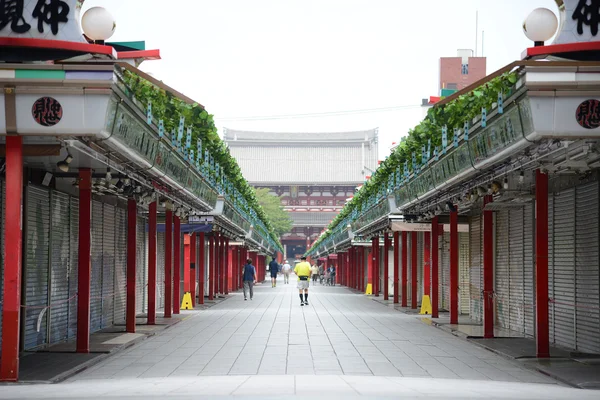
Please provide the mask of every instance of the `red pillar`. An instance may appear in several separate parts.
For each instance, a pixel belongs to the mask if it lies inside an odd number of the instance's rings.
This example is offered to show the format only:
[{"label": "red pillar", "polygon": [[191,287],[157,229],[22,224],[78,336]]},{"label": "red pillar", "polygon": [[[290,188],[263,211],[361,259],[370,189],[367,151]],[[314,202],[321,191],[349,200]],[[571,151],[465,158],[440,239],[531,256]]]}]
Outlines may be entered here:
[{"label": "red pillar", "polygon": [[418,253],[417,249],[418,233],[414,230],[411,235],[411,297],[411,308],[416,310],[417,306],[417,299],[418,295],[417,284],[417,269]]},{"label": "red pillar", "polygon": [[190,271],[191,253],[191,249],[190,245],[191,239],[187,234],[183,233],[182,235],[183,241],[183,245],[184,249],[183,254],[183,293],[191,292],[190,287]]},{"label": "red pillar", "polygon": [[215,232],[209,238],[209,283],[208,287],[209,295],[209,300],[213,300],[215,292]]},{"label": "red pillar", "polygon": [[214,244],[215,248],[214,252],[215,260],[214,264],[215,276],[215,287],[214,291],[217,298],[219,293],[221,293],[221,285],[220,287],[221,279],[221,237],[219,232],[215,232],[215,240]]},{"label": "red pillar", "polygon": [[[6,162],[5,225],[4,233],[5,243],[4,296],[2,314],[2,342],[0,372],[0,381],[9,382],[14,382],[18,381],[19,365],[19,354],[22,258],[22,205],[23,183],[23,167],[22,136],[6,136]],[[87,236],[88,252],[87,263],[89,276],[89,223],[90,213],[89,205],[91,197],[91,175],[89,170],[81,170],[79,178],[87,177],[85,189],[88,194],[88,229]],[[83,306],[87,305],[87,337],[86,353],[89,349],[89,280],[87,286],[87,303],[84,295]],[[78,326],[78,346],[80,337],[79,327],[86,324],[81,322]],[[86,239],[79,239],[80,255],[82,242]]]},{"label": "red pillar", "polygon": [[230,264],[230,258],[229,239],[225,237],[224,241],[225,267],[225,285],[224,283],[225,291],[225,295],[229,294],[229,286]]},{"label": "red pillar", "polygon": [[[77,329],[76,348],[78,353],[89,353],[90,335],[90,308],[91,286],[91,173],[91,169],[80,169],[79,174],[79,216],[78,277]],[[7,197],[6,212],[6,230],[10,226],[8,218],[12,218]],[[6,242],[5,246],[9,249],[9,240],[14,240],[12,234],[5,236]],[[7,193],[14,195],[15,190],[10,190],[9,182],[7,177]],[[6,252],[7,262],[10,253],[12,257],[12,252]],[[5,274],[10,270],[6,267]],[[5,284],[5,291],[9,288]],[[7,329],[6,325],[3,325],[3,329]],[[22,210],[19,207],[19,215]],[[5,305],[7,298],[5,293]]]},{"label": "red pillar", "polygon": [[373,287],[373,293],[375,297],[379,297],[379,268],[380,260],[379,241],[379,237],[378,235],[373,238],[372,252],[373,268],[372,267],[373,273],[372,279]]},{"label": "red pillar", "polygon": [[173,260],[173,314],[180,314],[181,294],[180,295],[181,273],[181,235],[180,218],[175,216],[174,220],[174,224],[173,241],[174,245]]},{"label": "red pillar", "polygon": [[439,299],[439,257],[438,244],[440,232],[439,229],[439,217],[435,216],[432,220],[431,245],[432,250],[431,281],[431,294],[432,314],[432,318],[439,318],[439,309],[438,305]]},{"label": "red pillar", "polygon": [[173,253],[172,255],[173,247],[173,211],[168,209],[166,212],[165,227],[165,287],[164,291],[165,295],[164,310],[164,318],[171,318],[172,312],[172,303],[173,299],[172,290],[172,267]]},{"label": "red pillar", "polygon": [[354,287],[353,286],[353,281],[352,277],[353,269],[352,264],[353,266],[353,249],[351,246],[348,250],[348,281],[347,286],[350,288]]},{"label": "red pillar", "polygon": [[148,240],[148,306],[147,321],[148,325],[155,325],[156,321],[156,266],[157,244],[157,202],[155,201],[149,205],[149,217]]},{"label": "red pillar", "polygon": [[388,233],[386,232],[384,235],[383,261],[384,265],[383,272],[384,275],[383,280],[383,292],[384,300],[389,300],[389,249],[390,245]]},{"label": "red pillar", "polygon": [[450,324],[458,324],[458,316],[459,312],[458,301],[458,288],[459,284],[458,280],[459,276],[458,271],[458,252],[459,248],[458,243],[458,215],[457,211],[451,211],[450,214]]},{"label": "red pillar", "polygon": [[394,235],[394,251],[393,282],[393,303],[398,305],[399,301],[399,275],[400,253],[400,232],[395,230]]},{"label": "red pillar", "polygon": [[[484,226],[483,229],[483,290],[484,334],[484,338],[494,338],[494,303],[493,299],[494,287],[494,271],[493,267],[494,261],[494,242],[493,211],[488,210],[484,210],[483,215]],[[492,196],[486,196],[484,200],[484,204],[492,203]]]},{"label": "red pillar", "polygon": [[536,169],[536,268],[536,354],[538,358],[550,358],[549,339],[549,313],[548,306],[549,302],[548,289],[548,175]]},{"label": "red pillar", "polygon": [[431,264],[430,266],[431,258],[431,232],[424,232],[424,274],[423,281],[424,279],[423,294],[426,296],[430,296],[431,276]]},{"label": "red pillar", "polygon": [[199,274],[198,297],[198,304],[204,304],[205,286],[205,233],[201,232],[198,237],[199,251]]},{"label": "red pillar", "polygon": [[408,258],[408,232],[402,232],[402,268],[401,277],[402,281],[401,286],[402,296],[401,307],[407,307],[407,280]]},{"label": "red pillar", "polygon": [[196,251],[196,233],[192,233],[190,236],[190,266],[189,268],[190,272],[190,276],[189,280],[190,284],[189,290],[191,294],[192,303],[192,307],[195,307],[196,303],[196,262],[197,258]]},{"label": "red pillar", "polygon": [[128,201],[128,215],[127,238],[127,249],[126,302],[126,332],[131,333],[135,333],[136,327],[136,270],[137,256],[136,251],[137,243],[137,206],[136,201],[131,197]]},{"label": "red pillar", "polygon": [[365,277],[365,247],[359,246],[361,247],[358,247],[359,252],[359,256],[358,260],[359,264],[358,272],[359,284],[359,291],[363,292],[364,294],[365,288],[365,281],[364,283]]}]

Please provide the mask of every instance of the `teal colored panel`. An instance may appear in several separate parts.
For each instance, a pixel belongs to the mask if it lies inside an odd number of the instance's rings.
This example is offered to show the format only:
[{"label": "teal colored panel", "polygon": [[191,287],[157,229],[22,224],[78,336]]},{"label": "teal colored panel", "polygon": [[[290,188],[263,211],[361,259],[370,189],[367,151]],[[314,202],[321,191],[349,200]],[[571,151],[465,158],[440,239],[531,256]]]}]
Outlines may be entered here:
[{"label": "teal colored panel", "polygon": [[123,49],[116,49],[119,51],[135,50],[139,50],[141,51],[146,50],[145,41],[132,41],[128,42],[110,42],[105,44],[112,46],[113,47],[119,47]]},{"label": "teal colored panel", "polygon": [[453,89],[442,89],[441,91],[441,95],[442,97],[446,97],[451,95],[457,92],[457,90]]},{"label": "teal colored panel", "polygon": [[66,76],[66,72],[63,70],[16,70],[15,79],[49,79],[64,80]]}]

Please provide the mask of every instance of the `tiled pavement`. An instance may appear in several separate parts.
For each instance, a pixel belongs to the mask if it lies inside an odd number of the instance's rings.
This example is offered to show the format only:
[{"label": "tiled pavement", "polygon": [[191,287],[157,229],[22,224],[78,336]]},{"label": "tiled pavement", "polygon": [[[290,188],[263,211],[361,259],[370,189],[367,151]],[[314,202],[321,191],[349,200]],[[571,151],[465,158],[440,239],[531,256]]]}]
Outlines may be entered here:
[{"label": "tiled pavement", "polygon": [[257,286],[254,301],[244,301],[241,294],[235,294],[229,299],[207,310],[190,312],[190,318],[126,351],[115,356],[72,378],[70,382],[94,379],[121,380],[135,378],[155,378],[200,376],[305,375],[333,375],[442,378],[535,383],[557,383],[544,375],[522,367],[515,361],[508,360],[422,323],[417,316],[404,314],[341,287],[310,287],[309,306],[301,307],[295,285],[283,285],[281,281],[277,288],[271,288],[269,284]]}]

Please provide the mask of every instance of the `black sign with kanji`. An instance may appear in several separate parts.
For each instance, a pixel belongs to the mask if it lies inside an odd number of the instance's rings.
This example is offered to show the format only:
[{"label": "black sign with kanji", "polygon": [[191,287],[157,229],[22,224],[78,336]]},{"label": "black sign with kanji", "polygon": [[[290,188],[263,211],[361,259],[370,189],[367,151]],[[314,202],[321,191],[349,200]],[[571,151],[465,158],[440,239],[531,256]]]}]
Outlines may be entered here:
[{"label": "black sign with kanji", "polygon": [[598,34],[600,23],[600,0],[580,0],[572,16],[573,20],[577,21],[577,32],[580,36],[584,34],[584,25],[588,26],[593,36]]},{"label": "black sign with kanji", "polygon": [[595,129],[600,127],[600,100],[592,99],[585,101],[581,103],[577,109],[576,114],[576,119],[580,126],[587,129]]},{"label": "black sign with kanji", "polygon": [[[32,18],[37,19],[37,28],[40,33],[44,33],[44,29],[45,25],[49,25],[51,31],[54,35],[58,35],[60,23],[68,23],[69,19],[70,7],[65,1],[59,0],[37,0],[36,5],[31,15]],[[13,32],[22,34],[30,31],[31,25],[27,23],[24,15],[25,9],[24,0],[0,0],[0,31],[9,25]]]},{"label": "black sign with kanji", "polygon": [[63,110],[61,104],[55,99],[51,97],[42,97],[36,101],[33,105],[32,109],[32,113],[33,117],[37,123],[41,125],[46,127],[50,127],[54,126],[60,122],[62,118],[63,114]]}]

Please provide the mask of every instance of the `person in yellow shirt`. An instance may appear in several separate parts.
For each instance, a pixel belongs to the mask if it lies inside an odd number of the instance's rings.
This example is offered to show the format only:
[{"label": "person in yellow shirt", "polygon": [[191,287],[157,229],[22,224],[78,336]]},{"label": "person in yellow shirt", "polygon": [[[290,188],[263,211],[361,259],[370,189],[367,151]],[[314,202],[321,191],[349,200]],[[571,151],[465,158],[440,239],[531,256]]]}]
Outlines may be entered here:
[{"label": "person in yellow shirt", "polygon": [[[298,286],[299,294],[301,302],[301,306],[309,305],[308,301],[308,297],[309,281],[311,274],[311,268],[310,264],[306,261],[306,257],[302,257],[301,262],[296,265],[294,269],[295,274],[298,276]],[[302,296],[304,291],[304,297]]]}]

